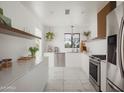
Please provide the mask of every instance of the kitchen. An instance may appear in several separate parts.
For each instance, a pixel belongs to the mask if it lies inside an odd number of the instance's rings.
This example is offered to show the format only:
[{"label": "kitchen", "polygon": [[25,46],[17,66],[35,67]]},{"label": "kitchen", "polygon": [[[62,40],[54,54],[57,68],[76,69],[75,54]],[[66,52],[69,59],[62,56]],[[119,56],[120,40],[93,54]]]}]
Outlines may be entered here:
[{"label": "kitchen", "polygon": [[[115,10],[117,8],[122,5],[121,1],[114,2],[104,1],[70,1],[66,2],[62,1],[59,2],[55,1],[39,1],[35,2],[27,1],[28,2],[20,1],[16,1],[12,2],[0,2],[0,6],[3,10],[3,15],[11,19],[11,23],[12,28],[7,27],[2,24],[0,27],[0,32],[1,52],[0,59],[3,61],[9,60],[13,61],[12,66],[7,68],[3,68],[0,72],[0,87],[1,85],[0,91],[13,91],[17,92],[22,91],[27,92],[38,91],[42,91],[49,92],[47,91],[56,92],[83,92],[104,91],[102,92],[111,91],[123,91],[124,86],[123,77],[119,78],[122,83],[114,82],[115,79],[106,73],[107,69],[111,72],[112,67],[110,68],[108,67],[109,63],[107,63],[108,59],[112,64],[110,56],[111,57],[114,53],[111,51],[115,51],[115,44],[113,48],[109,42],[109,36],[113,35],[111,29],[117,24],[111,18],[112,15],[114,15],[114,10],[118,13],[121,9]],[[35,45],[35,49],[38,47],[35,57],[31,51]],[[121,55],[122,62],[121,66],[123,74],[123,52]],[[123,50],[123,37],[121,43],[121,50],[118,51]],[[24,85],[31,86],[26,88]],[[119,13],[121,17],[122,14],[123,13]],[[120,25],[120,18],[118,23]],[[114,84],[110,82],[113,80]],[[120,27],[116,28],[117,31]],[[114,35],[116,32],[114,29]],[[120,76],[120,72],[117,73]],[[14,33],[9,31],[14,31]],[[114,25],[110,25],[114,23]],[[108,28],[112,26],[112,28]],[[17,62],[21,60],[21,62]],[[116,39],[113,40],[116,41]]]}]

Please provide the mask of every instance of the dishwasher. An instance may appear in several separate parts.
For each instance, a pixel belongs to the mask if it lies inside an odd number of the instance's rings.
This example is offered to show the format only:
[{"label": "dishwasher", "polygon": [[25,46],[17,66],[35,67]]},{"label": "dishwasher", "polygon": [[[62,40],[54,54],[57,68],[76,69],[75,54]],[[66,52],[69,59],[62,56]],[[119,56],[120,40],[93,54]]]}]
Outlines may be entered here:
[{"label": "dishwasher", "polygon": [[65,67],[65,53],[55,53],[55,61],[54,66],[57,67]]}]

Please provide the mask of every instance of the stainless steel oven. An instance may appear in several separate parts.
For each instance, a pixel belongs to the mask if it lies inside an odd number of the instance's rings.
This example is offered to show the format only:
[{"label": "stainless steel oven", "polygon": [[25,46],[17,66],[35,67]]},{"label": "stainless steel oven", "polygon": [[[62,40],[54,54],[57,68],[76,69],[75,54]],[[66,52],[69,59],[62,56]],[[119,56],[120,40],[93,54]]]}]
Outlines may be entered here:
[{"label": "stainless steel oven", "polygon": [[100,75],[101,77],[100,73],[101,73],[100,61],[101,60],[92,56],[90,56],[89,70],[89,79],[91,83],[97,91],[102,91],[100,90],[101,88],[100,84],[101,86],[100,82],[101,84],[100,80],[101,82],[100,78],[101,79]]}]

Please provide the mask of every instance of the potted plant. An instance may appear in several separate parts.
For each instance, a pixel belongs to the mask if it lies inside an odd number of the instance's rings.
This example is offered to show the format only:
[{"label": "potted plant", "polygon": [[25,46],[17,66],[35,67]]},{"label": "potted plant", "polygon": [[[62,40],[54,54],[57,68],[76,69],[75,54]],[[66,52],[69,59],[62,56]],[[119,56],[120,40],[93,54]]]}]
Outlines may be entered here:
[{"label": "potted plant", "polygon": [[46,35],[46,39],[49,41],[53,40],[55,35],[53,32],[47,32]]},{"label": "potted plant", "polygon": [[88,31],[83,33],[84,35],[84,37],[85,35],[88,40],[91,33],[92,32]]},{"label": "potted plant", "polygon": [[31,56],[34,58],[35,58],[36,52],[40,49],[36,47],[30,47],[29,50],[31,52]]},{"label": "potted plant", "polygon": [[3,15],[3,10],[4,9],[0,8],[0,14]]}]

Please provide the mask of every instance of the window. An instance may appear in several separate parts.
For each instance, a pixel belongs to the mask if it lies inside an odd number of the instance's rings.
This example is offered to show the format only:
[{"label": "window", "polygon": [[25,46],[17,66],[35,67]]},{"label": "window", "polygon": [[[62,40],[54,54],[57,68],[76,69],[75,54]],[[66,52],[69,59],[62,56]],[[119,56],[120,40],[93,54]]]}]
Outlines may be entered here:
[{"label": "window", "polygon": [[79,48],[80,44],[80,33],[72,33],[74,34],[69,33],[65,33],[64,35],[65,47],[66,48]]}]

